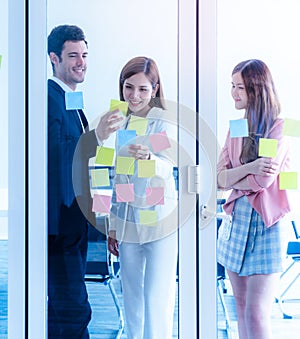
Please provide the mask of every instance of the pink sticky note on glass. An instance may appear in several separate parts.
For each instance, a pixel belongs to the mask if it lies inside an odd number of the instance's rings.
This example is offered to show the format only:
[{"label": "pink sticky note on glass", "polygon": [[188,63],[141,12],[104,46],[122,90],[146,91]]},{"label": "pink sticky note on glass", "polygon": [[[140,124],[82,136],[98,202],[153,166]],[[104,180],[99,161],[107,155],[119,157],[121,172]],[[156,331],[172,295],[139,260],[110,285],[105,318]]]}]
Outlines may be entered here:
[{"label": "pink sticky note on glass", "polygon": [[93,198],[93,202],[92,211],[98,213],[110,213],[111,196],[105,195],[94,194]]},{"label": "pink sticky note on glass", "polygon": [[116,198],[117,202],[133,202],[134,200],[134,185],[132,184],[116,184]]},{"label": "pink sticky note on glass", "polygon": [[171,145],[167,135],[166,131],[164,131],[162,132],[150,135],[149,136],[150,143],[154,152],[159,152],[163,150],[171,147]]},{"label": "pink sticky note on glass", "polygon": [[146,190],[146,203],[149,205],[163,205],[164,203],[164,188],[162,187],[147,187]]}]

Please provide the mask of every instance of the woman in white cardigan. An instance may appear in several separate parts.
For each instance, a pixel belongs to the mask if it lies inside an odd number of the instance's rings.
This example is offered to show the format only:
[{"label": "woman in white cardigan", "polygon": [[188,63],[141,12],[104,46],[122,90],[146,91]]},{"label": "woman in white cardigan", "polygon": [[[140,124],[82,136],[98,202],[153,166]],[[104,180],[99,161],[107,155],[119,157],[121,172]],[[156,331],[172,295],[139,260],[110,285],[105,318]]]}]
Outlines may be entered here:
[{"label": "woman in white cardigan", "polygon": [[[171,112],[166,109],[159,73],[156,64],[152,59],[144,57],[137,57],[130,60],[123,68],[120,75],[120,99],[128,103],[128,112],[124,129],[117,133],[123,133],[136,131],[136,136],[125,144],[121,142],[121,134],[117,134],[116,174],[114,180],[114,190],[110,218],[110,230],[108,240],[108,249],[115,255],[120,256],[121,273],[126,323],[126,328],[128,339],[172,339],[173,317],[175,300],[177,255],[177,192],[172,169],[177,165],[177,135],[176,112]],[[132,169],[128,168],[128,173],[120,164],[124,159],[132,163]]]}]

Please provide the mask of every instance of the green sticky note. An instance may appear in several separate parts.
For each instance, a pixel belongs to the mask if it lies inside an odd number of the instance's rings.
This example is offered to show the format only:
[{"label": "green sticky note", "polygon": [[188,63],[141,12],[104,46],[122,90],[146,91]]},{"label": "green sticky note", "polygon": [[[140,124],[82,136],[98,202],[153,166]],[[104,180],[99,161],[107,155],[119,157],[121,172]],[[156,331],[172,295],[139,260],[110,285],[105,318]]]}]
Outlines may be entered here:
[{"label": "green sticky note", "polygon": [[260,138],[259,141],[259,148],[258,155],[262,157],[270,157],[272,158],[276,157],[277,153],[278,140],[276,139]]},{"label": "green sticky note", "polygon": [[138,177],[141,178],[147,178],[155,176],[155,160],[138,160],[138,164],[137,162],[138,168]]},{"label": "green sticky note", "polygon": [[280,172],[279,175],[279,189],[282,190],[293,189],[297,189],[298,187],[298,173],[296,172]]},{"label": "green sticky note", "polygon": [[97,146],[96,153],[96,157],[95,164],[100,165],[112,166],[113,165],[114,155],[114,149],[112,148]]},{"label": "green sticky note", "polygon": [[1,70],[2,59],[2,55],[0,53],[0,68]]},{"label": "green sticky note", "polygon": [[110,104],[110,111],[118,110],[120,111],[126,116],[128,109],[128,104],[127,102],[113,99],[111,99]]},{"label": "green sticky note", "polygon": [[127,130],[128,129],[131,130],[136,130],[137,135],[145,135],[146,133],[148,123],[148,119],[131,115]]},{"label": "green sticky note", "polygon": [[157,212],[153,210],[140,210],[139,217],[140,215],[140,224],[147,226],[157,226],[158,217],[157,216]]},{"label": "green sticky note", "polygon": [[101,169],[92,169],[91,171],[92,188],[99,187],[110,186],[109,173],[108,168],[105,168]]},{"label": "green sticky note", "polygon": [[290,119],[284,119],[283,131],[283,135],[295,137],[300,137],[300,120]]},{"label": "green sticky note", "polygon": [[134,175],[134,169],[135,159],[132,157],[124,157],[118,156],[116,160],[116,174]]}]

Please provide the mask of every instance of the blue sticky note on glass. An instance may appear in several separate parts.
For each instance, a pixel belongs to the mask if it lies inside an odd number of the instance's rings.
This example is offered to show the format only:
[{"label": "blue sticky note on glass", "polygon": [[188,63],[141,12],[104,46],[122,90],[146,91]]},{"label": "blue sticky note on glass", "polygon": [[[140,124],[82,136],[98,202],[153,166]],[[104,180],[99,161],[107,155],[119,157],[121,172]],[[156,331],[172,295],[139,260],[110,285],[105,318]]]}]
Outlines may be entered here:
[{"label": "blue sticky note on glass", "polygon": [[246,137],[249,135],[248,128],[248,123],[247,119],[240,119],[236,120],[230,120],[230,136],[231,138],[242,137]]},{"label": "blue sticky note on glass", "polygon": [[83,92],[65,92],[65,97],[66,109],[69,110],[83,109],[84,108],[83,99]]},{"label": "blue sticky note on glass", "polygon": [[127,145],[136,143],[136,137],[137,135],[135,130],[118,130],[117,133],[117,143],[119,147],[121,147]]}]

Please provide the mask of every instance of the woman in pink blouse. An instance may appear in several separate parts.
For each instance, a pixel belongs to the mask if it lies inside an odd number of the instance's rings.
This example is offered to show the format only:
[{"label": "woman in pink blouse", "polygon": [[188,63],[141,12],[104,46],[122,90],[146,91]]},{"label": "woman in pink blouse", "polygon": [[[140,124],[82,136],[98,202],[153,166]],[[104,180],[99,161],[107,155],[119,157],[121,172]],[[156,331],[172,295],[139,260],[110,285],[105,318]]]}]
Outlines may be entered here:
[{"label": "woman in pink blouse", "polygon": [[[286,190],[279,190],[279,172],[288,171],[290,161],[288,139],[282,135],[283,120],[279,118],[280,110],[280,105],[272,77],[268,68],[262,61],[254,59],[241,62],[234,69],[232,73],[232,96],[234,100],[236,109],[245,111],[244,119],[248,121],[248,136],[240,137],[231,137],[229,132],[224,146],[220,155],[217,172],[219,189],[232,191],[224,207],[225,212],[233,217],[231,222],[223,220],[218,237],[218,262],[226,268],[232,286],[237,308],[239,339],[271,339],[272,335],[270,318],[272,305],[279,276],[283,270],[287,243],[287,222],[284,217],[290,210],[290,206]],[[277,151],[275,157],[259,156],[259,143],[261,138],[276,139]]]}]

